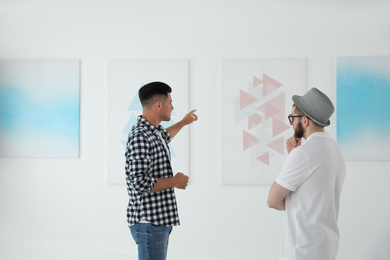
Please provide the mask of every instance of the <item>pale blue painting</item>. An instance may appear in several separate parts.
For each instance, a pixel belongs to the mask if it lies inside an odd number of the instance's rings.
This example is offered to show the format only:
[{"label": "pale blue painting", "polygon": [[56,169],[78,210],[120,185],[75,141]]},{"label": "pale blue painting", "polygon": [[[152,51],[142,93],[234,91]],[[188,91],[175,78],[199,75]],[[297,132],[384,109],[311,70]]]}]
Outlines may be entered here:
[{"label": "pale blue painting", "polygon": [[38,157],[75,158],[79,157],[79,135],[80,101],[79,95],[80,83],[80,62],[76,60],[0,60],[0,157]]},{"label": "pale blue painting", "polygon": [[376,57],[346,57],[337,59],[337,139],[345,154],[347,160],[390,160],[390,56],[380,56]]}]

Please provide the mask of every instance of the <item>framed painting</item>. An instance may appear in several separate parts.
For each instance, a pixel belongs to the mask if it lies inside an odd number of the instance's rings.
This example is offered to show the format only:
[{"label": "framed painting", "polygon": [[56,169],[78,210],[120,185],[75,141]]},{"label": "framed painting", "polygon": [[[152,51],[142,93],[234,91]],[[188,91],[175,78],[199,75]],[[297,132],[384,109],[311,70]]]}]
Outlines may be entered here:
[{"label": "framed painting", "polygon": [[80,60],[31,60],[0,60],[0,157],[42,157],[65,158],[79,158],[80,93]]},{"label": "framed painting", "polygon": [[272,184],[279,171],[287,153],[285,149],[285,140],[294,134],[286,116],[291,113],[292,101],[291,97],[295,94],[304,94],[306,87],[306,60],[303,58],[279,59],[227,59],[221,61],[221,83],[222,87],[221,96],[221,178],[222,184],[234,184],[267,185]]},{"label": "framed painting", "polygon": [[390,56],[373,56],[369,57],[343,57],[337,58],[337,105],[336,109],[337,117],[337,140],[345,154],[346,160],[390,160],[390,104],[389,100],[390,96]]}]

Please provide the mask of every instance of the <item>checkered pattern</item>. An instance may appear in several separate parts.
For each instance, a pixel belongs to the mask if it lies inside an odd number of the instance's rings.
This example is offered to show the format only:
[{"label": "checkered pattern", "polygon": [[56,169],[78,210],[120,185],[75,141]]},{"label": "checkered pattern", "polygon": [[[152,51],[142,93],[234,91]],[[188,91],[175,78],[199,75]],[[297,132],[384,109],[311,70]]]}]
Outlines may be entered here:
[{"label": "checkered pattern", "polygon": [[169,133],[161,126],[156,128],[139,115],[137,122],[129,133],[126,152],[125,154],[126,160],[126,180],[128,192],[130,198],[127,210],[127,215],[129,227],[137,223],[142,219],[156,225],[165,226],[175,226],[180,224],[179,221],[174,188],[167,189],[156,193],[151,193],[150,191],[156,183],[158,178],[166,178],[173,177],[173,174],[170,162],[170,155],[165,148],[157,131],[161,132],[163,138],[167,144],[171,141]]}]

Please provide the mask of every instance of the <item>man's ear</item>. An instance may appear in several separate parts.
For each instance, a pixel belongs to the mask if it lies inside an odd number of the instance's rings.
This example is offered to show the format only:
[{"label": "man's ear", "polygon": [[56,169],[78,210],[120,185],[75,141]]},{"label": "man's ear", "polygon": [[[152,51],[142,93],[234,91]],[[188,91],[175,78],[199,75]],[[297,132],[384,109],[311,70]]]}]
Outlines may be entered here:
[{"label": "man's ear", "polygon": [[155,104],[156,109],[158,109],[158,111],[161,107],[162,106],[161,101],[157,101]]},{"label": "man's ear", "polygon": [[306,128],[308,126],[310,119],[306,116],[304,116],[303,119],[303,124]]}]

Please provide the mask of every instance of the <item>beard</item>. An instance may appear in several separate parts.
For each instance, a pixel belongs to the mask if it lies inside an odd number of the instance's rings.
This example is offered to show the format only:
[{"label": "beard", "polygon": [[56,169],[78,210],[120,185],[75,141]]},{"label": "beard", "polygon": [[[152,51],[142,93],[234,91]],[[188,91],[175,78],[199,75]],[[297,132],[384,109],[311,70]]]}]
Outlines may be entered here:
[{"label": "beard", "polygon": [[301,122],[299,122],[296,128],[295,130],[294,128],[294,136],[297,138],[302,138],[304,134],[304,130]]}]

